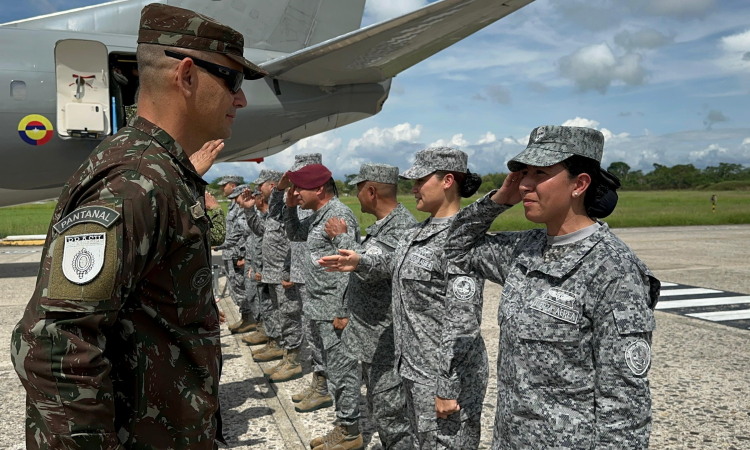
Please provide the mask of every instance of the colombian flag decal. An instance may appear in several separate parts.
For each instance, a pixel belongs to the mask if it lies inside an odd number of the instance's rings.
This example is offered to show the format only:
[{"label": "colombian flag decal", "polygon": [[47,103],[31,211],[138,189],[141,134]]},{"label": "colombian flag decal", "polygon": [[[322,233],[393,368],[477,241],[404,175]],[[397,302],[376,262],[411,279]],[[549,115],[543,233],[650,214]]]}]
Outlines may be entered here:
[{"label": "colombian flag decal", "polygon": [[53,127],[50,121],[44,116],[33,114],[25,117],[21,120],[18,126],[18,131],[22,140],[31,145],[40,146],[48,142],[53,137]]}]

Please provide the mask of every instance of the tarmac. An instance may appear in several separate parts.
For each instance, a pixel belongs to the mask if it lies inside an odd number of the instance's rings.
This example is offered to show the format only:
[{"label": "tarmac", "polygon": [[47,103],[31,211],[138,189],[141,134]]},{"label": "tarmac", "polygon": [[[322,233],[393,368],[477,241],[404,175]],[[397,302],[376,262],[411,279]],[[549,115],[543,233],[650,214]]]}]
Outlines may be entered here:
[{"label": "tarmac", "polygon": [[[750,449],[750,331],[668,312],[656,311],[657,329],[654,334],[652,367],[649,373],[653,405],[652,449]],[[258,364],[252,361],[249,347],[241,343],[239,335],[230,335],[225,326],[222,338],[224,361],[220,394],[228,448],[237,449],[306,449],[311,438],[329,431],[335,418],[333,407],[304,415],[295,412],[289,397],[309,383],[309,367],[305,367],[305,377],[284,383],[269,384],[262,375],[262,369],[275,363]],[[614,230],[651,269],[661,281],[750,295],[750,225],[620,229]],[[8,351],[10,334],[33,290],[41,254],[39,247],[7,248],[0,248],[0,349],[0,409],[3,418],[0,422],[0,449],[24,449],[24,391],[11,365]],[[485,304],[482,331],[494,369],[497,356],[498,332],[496,313],[502,287],[488,282],[485,292]],[[483,416],[482,449],[490,448],[496,396],[495,370],[491,369]],[[368,449],[381,449],[362,400],[362,425]],[[237,309],[228,298],[222,298],[220,304],[232,323],[238,316]]]}]

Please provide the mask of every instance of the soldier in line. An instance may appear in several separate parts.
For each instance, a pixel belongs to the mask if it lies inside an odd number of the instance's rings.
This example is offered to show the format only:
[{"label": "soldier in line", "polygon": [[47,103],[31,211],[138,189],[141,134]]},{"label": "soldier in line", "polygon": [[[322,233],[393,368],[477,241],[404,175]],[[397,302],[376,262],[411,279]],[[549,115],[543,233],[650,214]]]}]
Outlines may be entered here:
[{"label": "soldier in line", "polygon": [[[634,253],[598,219],[607,217],[616,207],[619,182],[616,177],[600,167],[605,137],[595,129],[544,125],[532,131],[528,147],[507,164],[511,172],[502,187],[462,210],[453,224],[445,248],[446,256],[461,269],[504,285],[499,312],[498,398],[492,449],[563,448],[590,449],[648,449],[651,422],[651,402],[647,374],[651,360],[650,343],[655,324],[653,310],[659,297],[660,283]],[[547,227],[524,232],[486,233],[496,216],[522,201],[527,220]]]},{"label": "soldier in line", "polygon": [[[240,220],[244,222],[244,218],[241,217],[241,209],[234,201],[230,201],[226,218],[226,237],[223,243],[213,248],[213,250],[222,252],[222,258],[227,276],[230,294],[235,304],[239,306],[244,298],[244,269],[240,266],[244,265],[244,251],[241,252],[243,242],[240,241],[242,234],[234,232]],[[226,175],[218,183],[225,197],[228,198],[242,181],[241,177],[234,175]]]},{"label": "soldier in line", "polygon": [[402,378],[407,400],[407,412],[419,449],[477,449],[480,441],[482,407],[488,379],[488,366],[486,349],[480,332],[481,326],[484,279],[475,276],[456,273],[447,263],[442,250],[449,230],[459,210],[461,198],[473,195],[481,184],[481,178],[467,169],[468,156],[463,152],[450,148],[431,148],[417,152],[414,166],[401,174],[402,178],[417,180],[412,190],[415,195],[418,210],[431,213],[431,217],[404,233],[392,258],[385,261],[348,250],[340,250],[341,255],[321,259],[321,264],[332,270],[380,274],[384,277],[392,277],[392,301],[395,350],[395,367]]},{"label": "soldier in line", "polygon": [[[253,331],[257,329],[260,318],[257,284],[254,277],[249,277],[249,272],[255,264],[255,243],[256,237],[254,233],[248,229],[247,237],[244,244],[245,252],[245,270],[243,274],[245,286],[245,292],[244,307],[240,305],[241,320],[235,324],[229,326],[229,329],[232,334],[238,334]],[[255,198],[255,192],[247,190],[241,195],[245,195],[248,193]]]},{"label": "soldier in line", "polygon": [[[406,400],[403,390],[401,377],[393,370],[395,354],[391,308],[391,280],[377,272],[355,272],[350,275],[348,290],[346,294],[350,315],[341,337],[342,345],[347,358],[346,369],[360,379],[358,361],[362,364],[362,374],[367,390],[367,404],[384,450],[413,450],[413,437],[406,413]],[[357,187],[357,197],[360,202],[362,212],[376,215],[377,222],[366,229],[367,234],[361,245],[356,244],[347,233],[345,222],[337,218],[329,219],[325,231],[339,249],[352,250],[374,261],[369,265],[388,265],[402,235],[417,224],[416,218],[397,200],[399,172],[397,167],[381,164],[362,164],[358,175],[348,183]],[[344,387],[353,390],[346,395],[357,398],[359,394],[359,385],[351,384]]]},{"label": "soldier in line", "polygon": [[[322,344],[313,331],[314,322],[305,313],[305,307],[310,301],[304,279],[305,260],[309,258],[306,241],[291,241],[291,257],[289,263],[290,281],[297,284],[303,307],[302,318],[302,325],[305,341],[310,349],[310,365],[312,369],[311,383],[302,391],[291,396],[292,401],[299,404],[295,407],[298,412],[311,412],[315,410],[332,406],[333,402],[328,387]],[[295,155],[295,162],[288,172],[293,172],[312,164],[322,164],[322,155],[317,153]],[[271,203],[280,203],[285,204],[287,195],[293,195],[292,187],[285,191],[273,190],[271,197]],[[315,212],[311,209],[303,209],[300,205],[296,205],[298,220],[303,221]]]},{"label": "soldier in line", "polygon": [[[236,256],[237,261],[235,271],[232,278],[242,278],[241,290],[237,288],[235,291],[237,303],[241,317],[240,321],[234,324],[229,325],[230,332],[235,333],[241,333],[249,331],[254,328],[254,321],[251,317],[251,308],[248,295],[245,289],[245,272],[248,265],[246,261],[245,256],[247,251],[245,245],[251,232],[244,220],[238,220],[242,215],[236,215],[233,224],[231,233],[227,237],[224,244],[228,246]],[[235,187],[231,193],[227,196],[236,210],[239,208],[241,194],[250,187],[246,184],[242,184]],[[233,283],[228,275],[226,283]]]},{"label": "soldier in line", "polygon": [[[293,195],[287,195],[286,206],[283,211],[286,232],[291,241],[307,241],[308,258],[304,258],[305,279],[309,301],[304,307],[306,316],[313,321],[313,338],[322,342],[325,365],[335,400],[338,429],[347,445],[343,448],[360,448],[363,444],[356,413],[359,394],[355,398],[345,395],[347,382],[359,386],[359,379],[345,370],[346,360],[340,340],[345,318],[349,315],[344,296],[348,283],[348,276],[340,273],[328,273],[317,263],[322,257],[336,253],[336,247],[324,231],[325,224],[332,217],[339,217],[346,221],[352,240],[359,244],[360,234],[359,225],[353,212],[338,199],[332,173],[324,165],[312,164],[293,172],[287,172],[281,179],[277,188],[280,193],[294,183]],[[297,212],[297,206],[315,211],[309,218],[300,221]],[[296,407],[301,408],[307,402],[303,400]],[[326,447],[316,446],[313,450],[322,450]]]},{"label": "soldier in line", "polygon": [[[205,213],[205,184],[188,158],[207,141],[231,136],[232,117],[247,104],[241,88],[242,79],[258,79],[267,73],[243,58],[243,35],[201,14],[162,4],[150,4],[142,10],[136,55],[141,76],[139,116],[97,147],[63,188],[46,238],[41,268],[34,293],[11,338],[11,360],[27,393],[26,422],[26,448],[104,449],[161,448],[213,450],[223,440],[218,398],[221,357],[219,314],[212,292],[208,218]],[[221,67],[221,71],[204,68],[206,60]],[[175,52],[186,57],[172,58],[164,51]]]}]

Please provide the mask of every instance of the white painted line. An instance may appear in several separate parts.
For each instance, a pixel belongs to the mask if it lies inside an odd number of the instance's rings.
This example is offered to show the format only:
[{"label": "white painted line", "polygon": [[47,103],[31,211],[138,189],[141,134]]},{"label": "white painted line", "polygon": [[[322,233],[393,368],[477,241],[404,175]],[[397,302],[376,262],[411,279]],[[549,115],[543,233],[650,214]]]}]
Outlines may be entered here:
[{"label": "white painted line", "polygon": [[736,296],[732,297],[720,297],[697,299],[676,300],[668,301],[660,301],[656,306],[657,310],[671,309],[697,307],[727,305],[735,304],[750,303],[750,296]]},{"label": "white painted line", "polygon": [[725,311],[720,311],[700,313],[686,314],[689,316],[693,317],[717,322],[721,321],[740,320],[750,319],[750,308],[745,310]]},{"label": "white painted line", "polygon": [[12,241],[36,240],[44,240],[46,239],[46,235],[20,235],[16,236],[8,236],[3,240]]},{"label": "white painted line", "polygon": [[661,283],[661,287],[674,287],[679,285],[675,283],[663,282]]},{"label": "white painted line", "polygon": [[710,289],[700,288],[690,288],[688,289],[681,289],[669,290],[661,292],[660,297],[677,296],[687,295],[691,295],[710,294],[723,293],[724,291]]}]

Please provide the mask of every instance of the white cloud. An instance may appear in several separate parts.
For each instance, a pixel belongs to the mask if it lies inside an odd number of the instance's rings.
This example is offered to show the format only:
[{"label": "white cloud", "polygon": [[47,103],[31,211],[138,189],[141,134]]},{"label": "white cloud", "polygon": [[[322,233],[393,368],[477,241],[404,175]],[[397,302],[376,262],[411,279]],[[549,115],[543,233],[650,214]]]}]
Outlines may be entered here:
[{"label": "white cloud", "polygon": [[428,4],[428,0],[367,0],[365,8],[365,13],[374,23],[379,22],[400,16],[422,7]]},{"label": "white cloud", "polygon": [[589,128],[598,129],[600,123],[597,121],[579,117],[574,118],[576,119],[570,119],[564,122],[561,126],[585,127]]},{"label": "white cloud", "polygon": [[695,151],[691,151],[688,156],[691,161],[698,161],[704,159],[709,155],[716,156],[722,155],[727,153],[727,149],[722,147],[717,144],[712,144],[706,148],[702,150]]},{"label": "white cloud", "polygon": [[482,135],[477,143],[477,145],[481,145],[495,142],[497,140],[496,135],[491,132],[488,131],[485,135]]},{"label": "white cloud", "polygon": [[639,31],[633,32],[628,30],[624,30],[614,36],[614,43],[628,51],[643,49],[652,49],[664,46],[674,41],[674,37],[667,36],[652,28],[645,28]]},{"label": "white cloud", "polygon": [[646,71],[641,65],[641,55],[634,53],[628,53],[621,57],[616,57],[607,43],[584,47],[571,54],[560,59],[559,64],[560,70],[563,76],[573,81],[580,91],[596,90],[604,94],[613,83],[618,81],[628,85],[639,85],[645,83]]},{"label": "white cloud", "polygon": [[470,145],[468,141],[464,139],[463,134],[456,134],[449,140],[439,139],[428,146],[429,147],[449,147],[461,149]]},{"label": "white cloud", "polygon": [[742,143],[741,146],[750,146],[750,137],[746,138],[745,138]]},{"label": "white cloud", "polygon": [[746,58],[750,49],[750,29],[744,32],[728,36],[722,38],[720,44],[723,54],[717,61],[719,65],[729,72],[739,72],[750,73],[750,57]]}]

